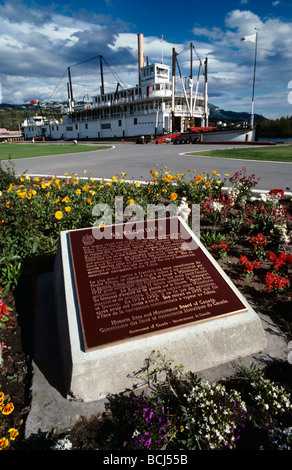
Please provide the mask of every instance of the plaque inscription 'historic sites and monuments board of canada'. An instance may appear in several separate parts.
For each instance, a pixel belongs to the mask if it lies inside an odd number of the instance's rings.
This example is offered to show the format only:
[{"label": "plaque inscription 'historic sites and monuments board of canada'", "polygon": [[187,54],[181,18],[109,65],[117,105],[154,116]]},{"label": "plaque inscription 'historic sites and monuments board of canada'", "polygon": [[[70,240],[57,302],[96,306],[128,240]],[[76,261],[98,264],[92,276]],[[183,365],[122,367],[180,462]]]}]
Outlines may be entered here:
[{"label": "plaque inscription 'historic sites and monuments board of canada'", "polygon": [[178,218],[167,218],[149,221],[69,231],[69,243],[72,260],[76,293],[77,297],[85,351],[95,349],[140,336],[154,334],[212,318],[247,311],[246,307],[215,266]]}]

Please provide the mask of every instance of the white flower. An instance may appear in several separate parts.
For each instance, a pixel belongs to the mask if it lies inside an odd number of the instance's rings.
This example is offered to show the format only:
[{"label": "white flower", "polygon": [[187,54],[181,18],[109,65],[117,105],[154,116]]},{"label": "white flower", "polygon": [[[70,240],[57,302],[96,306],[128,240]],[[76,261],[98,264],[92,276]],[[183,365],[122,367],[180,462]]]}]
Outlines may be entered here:
[{"label": "white flower", "polygon": [[51,448],[54,450],[72,450],[72,443],[67,439],[59,440],[58,440],[56,444]]},{"label": "white flower", "polygon": [[213,201],[212,205],[214,210],[217,211],[221,211],[223,206],[224,205],[220,203],[217,201]]},{"label": "white flower", "polygon": [[181,201],[181,203],[179,207],[178,206],[177,215],[179,216],[185,221],[189,220],[188,219],[189,213],[190,215],[191,210],[186,202],[186,198],[184,196]]}]

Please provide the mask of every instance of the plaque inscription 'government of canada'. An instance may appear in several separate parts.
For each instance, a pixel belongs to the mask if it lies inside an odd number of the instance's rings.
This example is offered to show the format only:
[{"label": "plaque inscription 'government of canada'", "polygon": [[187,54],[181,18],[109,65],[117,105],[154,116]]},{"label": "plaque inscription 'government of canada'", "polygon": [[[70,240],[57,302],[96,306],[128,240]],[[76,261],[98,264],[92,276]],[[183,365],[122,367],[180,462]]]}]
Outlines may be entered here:
[{"label": "plaque inscription 'government of canada'", "polygon": [[247,308],[177,217],[149,221],[69,231],[68,235],[77,297],[85,351],[98,348],[144,335],[159,333],[212,318],[245,311]]}]

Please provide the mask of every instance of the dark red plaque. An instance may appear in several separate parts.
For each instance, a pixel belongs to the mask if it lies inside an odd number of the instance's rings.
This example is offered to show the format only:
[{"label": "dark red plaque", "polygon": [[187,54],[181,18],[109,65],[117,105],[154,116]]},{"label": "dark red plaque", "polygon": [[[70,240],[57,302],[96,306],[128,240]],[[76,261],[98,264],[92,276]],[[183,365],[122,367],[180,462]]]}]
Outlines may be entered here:
[{"label": "dark red plaque", "polygon": [[149,221],[70,231],[68,233],[80,319],[85,351],[98,348],[144,335],[150,335],[216,317],[242,312],[247,308],[181,222],[176,217]]}]

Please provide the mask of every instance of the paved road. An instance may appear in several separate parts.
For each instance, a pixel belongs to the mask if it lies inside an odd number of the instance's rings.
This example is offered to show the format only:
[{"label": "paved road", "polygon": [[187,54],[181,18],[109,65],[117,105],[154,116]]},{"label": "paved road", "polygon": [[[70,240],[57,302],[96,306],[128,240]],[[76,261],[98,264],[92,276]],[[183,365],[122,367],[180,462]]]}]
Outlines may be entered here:
[{"label": "paved road", "polygon": [[[167,167],[170,172],[187,173],[188,169],[195,169],[197,174],[201,171],[209,173],[214,170],[223,175],[227,173],[232,175],[244,166],[247,168],[247,175],[253,174],[261,179],[255,189],[263,189],[280,188],[292,190],[292,163],[267,162],[235,160],[200,156],[198,152],[218,148],[223,149],[237,146],[235,144],[231,145],[155,145],[151,144],[143,145],[117,143],[113,149],[72,154],[21,159],[15,161],[15,169],[17,173],[24,173],[38,175],[55,175],[62,176],[67,172],[68,174],[77,173],[79,177],[83,176],[86,169],[86,176],[98,178],[110,178],[124,172],[129,179],[141,180],[149,180],[150,176],[149,172],[157,163],[159,168]],[[184,152],[196,151],[199,155],[185,155]]]}]

